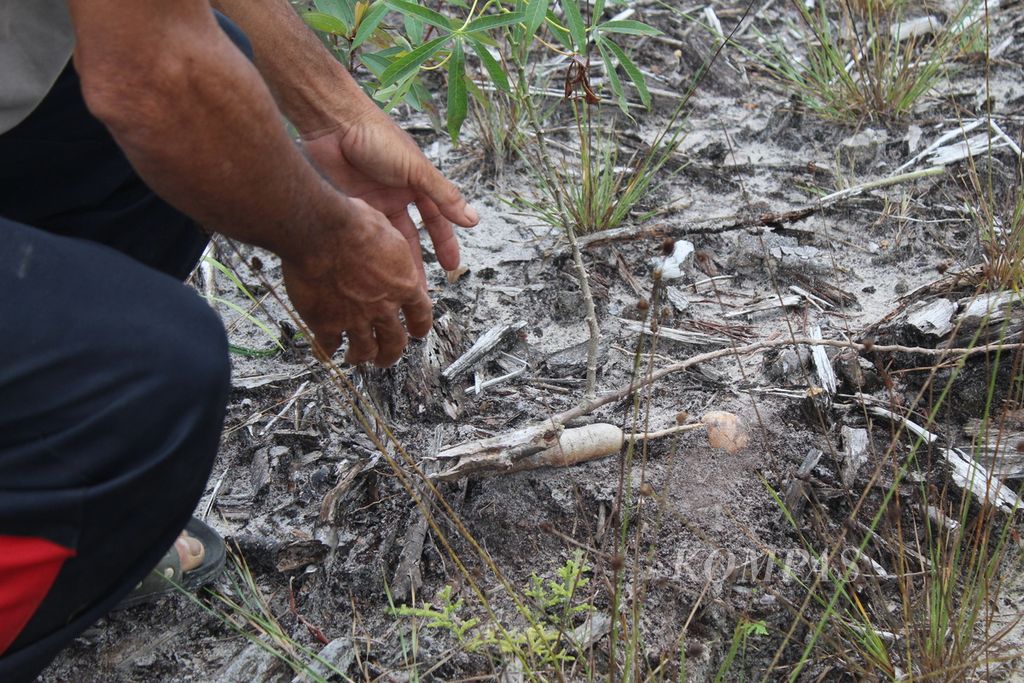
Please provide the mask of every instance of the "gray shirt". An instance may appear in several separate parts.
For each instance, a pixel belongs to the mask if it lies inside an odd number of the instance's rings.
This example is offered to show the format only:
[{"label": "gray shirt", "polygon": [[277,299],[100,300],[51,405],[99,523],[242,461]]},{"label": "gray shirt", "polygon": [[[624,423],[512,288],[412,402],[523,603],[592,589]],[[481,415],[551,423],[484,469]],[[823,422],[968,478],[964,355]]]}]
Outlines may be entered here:
[{"label": "gray shirt", "polygon": [[74,46],[74,37],[66,0],[0,0],[0,134],[9,130],[26,118],[44,98],[68,62]]}]

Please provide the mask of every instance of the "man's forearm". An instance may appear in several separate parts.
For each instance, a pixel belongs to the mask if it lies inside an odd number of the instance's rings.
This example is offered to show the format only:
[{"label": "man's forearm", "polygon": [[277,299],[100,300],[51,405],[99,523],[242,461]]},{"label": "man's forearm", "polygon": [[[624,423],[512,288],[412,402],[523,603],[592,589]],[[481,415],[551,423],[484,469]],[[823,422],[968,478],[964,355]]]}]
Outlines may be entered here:
[{"label": "man's forearm", "polygon": [[347,72],[322,44],[296,13],[287,0],[215,0],[212,4],[240,26],[253,43],[256,63],[261,73],[269,84],[283,112],[305,137],[313,137],[338,127],[356,124],[367,112],[377,107],[363,92]]},{"label": "man's forearm", "polygon": [[297,263],[310,254],[309,243],[323,236],[311,233],[337,215],[344,200],[315,171],[284,132],[278,110],[257,71],[218,28],[206,1],[182,0],[173,3],[131,0],[70,0],[77,41],[75,60],[89,107],[106,124],[141,176],[158,194],[211,229],[275,251]]}]

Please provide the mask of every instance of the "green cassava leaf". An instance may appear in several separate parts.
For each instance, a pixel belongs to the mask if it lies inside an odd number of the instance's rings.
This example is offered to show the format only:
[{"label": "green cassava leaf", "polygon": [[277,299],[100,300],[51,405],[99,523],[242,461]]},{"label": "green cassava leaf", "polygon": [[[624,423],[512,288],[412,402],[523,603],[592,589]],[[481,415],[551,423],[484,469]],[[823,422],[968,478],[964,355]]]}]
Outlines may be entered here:
[{"label": "green cassava leaf", "polygon": [[414,15],[403,15],[403,22],[406,35],[410,45],[417,45],[422,43],[424,39],[426,24]]},{"label": "green cassava leaf", "polygon": [[511,92],[511,87],[507,75],[501,65],[490,53],[482,43],[470,37],[468,41],[479,58],[481,62],[495,86],[506,92]]},{"label": "green cassava leaf", "polygon": [[525,9],[524,21],[526,28],[526,34],[524,37],[526,42],[532,41],[543,22],[551,0],[530,0]]},{"label": "green cassava leaf", "polygon": [[386,69],[394,62],[393,55],[401,52],[401,48],[389,48],[388,50],[375,53],[361,53],[360,60],[378,80]]},{"label": "green cassava leaf", "polygon": [[335,17],[349,25],[354,24],[353,3],[343,0],[317,0],[313,3],[317,10]]},{"label": "green cassava leaf", "polygon": [[461,40],[455,40],[448,66],[447,128],[453,143],[457,143],[462,126],[467,116],[468,108],[465,68],[465,58]]},{"label": "green cassava leaf", "polygon": [[420,46],[393,62],[383,73],[380,78],[382,88],[386,87],[401,80],[407,76],[415,73],[419,66],[442,50],[452,39],[452,35],[444,35],[434,39]]},{"label": "green cassava leaf", "polygon": [[645,107],[650,108],[651,104],[651,97],[646,85],[645,79],[643,75],[622,49],[611,40],[603,41],[614,55],[619,64],[621,65],[637,90],[640,97]]},{"label": "green cassava leaf", "polygon": [[559,18],[549,9],[546,13],[545,17],[549,28],[553,36],[570,52],[574,50],[571,36],[568,30],[563,26]]},{"label": "green cassava leaf", "polygon": [[523,20],[523,14],[518,12],[508,12],[510,13],[483,16],[469,23],[464,30],[466,33],[481,32],[485,32],[500,27],[518,23]]},{"label": "green cassava leaf", "polygon": [[586,29],[581,16],[579,7],[576,0],[561,0],[564,16],[574,43],[576,52],[580,54],[585,54],[587,40],[586,33]]},{"label": "green cassava leaf", "polygon": [[388,6],[404,15],[413,15],[425,22],[439,28],[447,30],[452,30],[452,22],[441,14],[433,10],[413,2],[406,0],[386,0]]},{"label": "green cassava leaf", "polygon": [[611,20],[595,26],[595,30],[606,33],[614,33],[649,36],[659,35],[663,32],[655,28],[641,22],[632,20]]},{"label": "green cassava leaf", "polygon": [[316,31],[332,34],[341,35],[348,35],[349,29],[345,22],[333,15],[322,12],[314,11],[302,13],[302,17],[306,24]]},{"label": "green cassava leaf", "polygon": [[352,44],[352,49],[357,48],[375,32],[389,9],[383,0],[377,0],[370,8],[363,17],[358,26]]},{"label": "green cassava leaf", "polygon": [[615,64],[605,44],[607,42],[599,35],[595,41],[604,64],[609,84],[615,96],[619,108],[629,117],[628,104],[620,78],[616,70]]},{"label": "green cassava leaf", "polygon": [[391,86],[379,89],[374,95],[374,99],[382,103],[382,109],[386,112],[392,109],[401,101],[405,100],[414,85],[417,81],[415,71]]}]

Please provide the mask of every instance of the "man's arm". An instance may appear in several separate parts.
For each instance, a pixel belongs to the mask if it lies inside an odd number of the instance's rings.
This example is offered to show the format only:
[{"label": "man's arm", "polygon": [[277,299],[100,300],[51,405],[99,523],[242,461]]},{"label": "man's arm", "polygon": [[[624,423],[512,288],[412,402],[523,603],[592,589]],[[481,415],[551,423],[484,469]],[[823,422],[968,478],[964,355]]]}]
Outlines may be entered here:
[{"label": "man's arm", "polygon": [[410,137],[398,128],[363,92],[347,72],[304,24],[287,0],[214,0],[214,5],[241,26],[253,43],[256,63],[271,88],[283,112],[300,132],[309,154],[335,184],[351,196],[362,198],[385,214],[410,242],[410,253],[422,269],[418,233],[406,210],[409,204],[415,202],[432,241],[441,266],[452,271],[459,263],[458,243],[452,229],[452,222],[467,227],[477,224],[477,213],[468,206],[457,189],[425,158]]},{"label": "man's arm", "polygon": [[327,354],[338,347],[343,331],[350,337],[349,361],[375,360],[382,365],[395,362],[407,340],[397,313],[403,309],[410,332],[424,336],[431,323],[430,303],[420,289],[405,243],[384,217],[361,201],[341,195],[313,169],[282,129],[278,109],[257,71],[220,31],[206,0],[68,0],[76,33],[75,63],[89,110],[105,123],[140,175],[159,195],[206,226],[224,234],[272,250],[281,257],[289,296]]},{"label": "man's arm", "polygon": [[253,44],[255,62],[283,112],[304,137],[313,137],[342,128],[353,128],[365,117],[373,114],[377,108],[337,60],[327,51],[313,32],[309,30],[287,0],[211,0],[213,7],[224,13],[242,29]]}]

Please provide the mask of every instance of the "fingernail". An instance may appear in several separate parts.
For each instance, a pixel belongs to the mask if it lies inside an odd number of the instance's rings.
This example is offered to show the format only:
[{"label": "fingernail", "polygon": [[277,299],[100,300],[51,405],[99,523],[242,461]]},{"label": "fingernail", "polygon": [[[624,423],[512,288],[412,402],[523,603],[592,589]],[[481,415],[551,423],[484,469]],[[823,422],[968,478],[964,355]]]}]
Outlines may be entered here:
[{"label": "fingernail", "polygon": [[479,221],[479,216],[476,210],[472,207],[467,205],[465,212],[465,215],[468,221],[475,223]]}]

